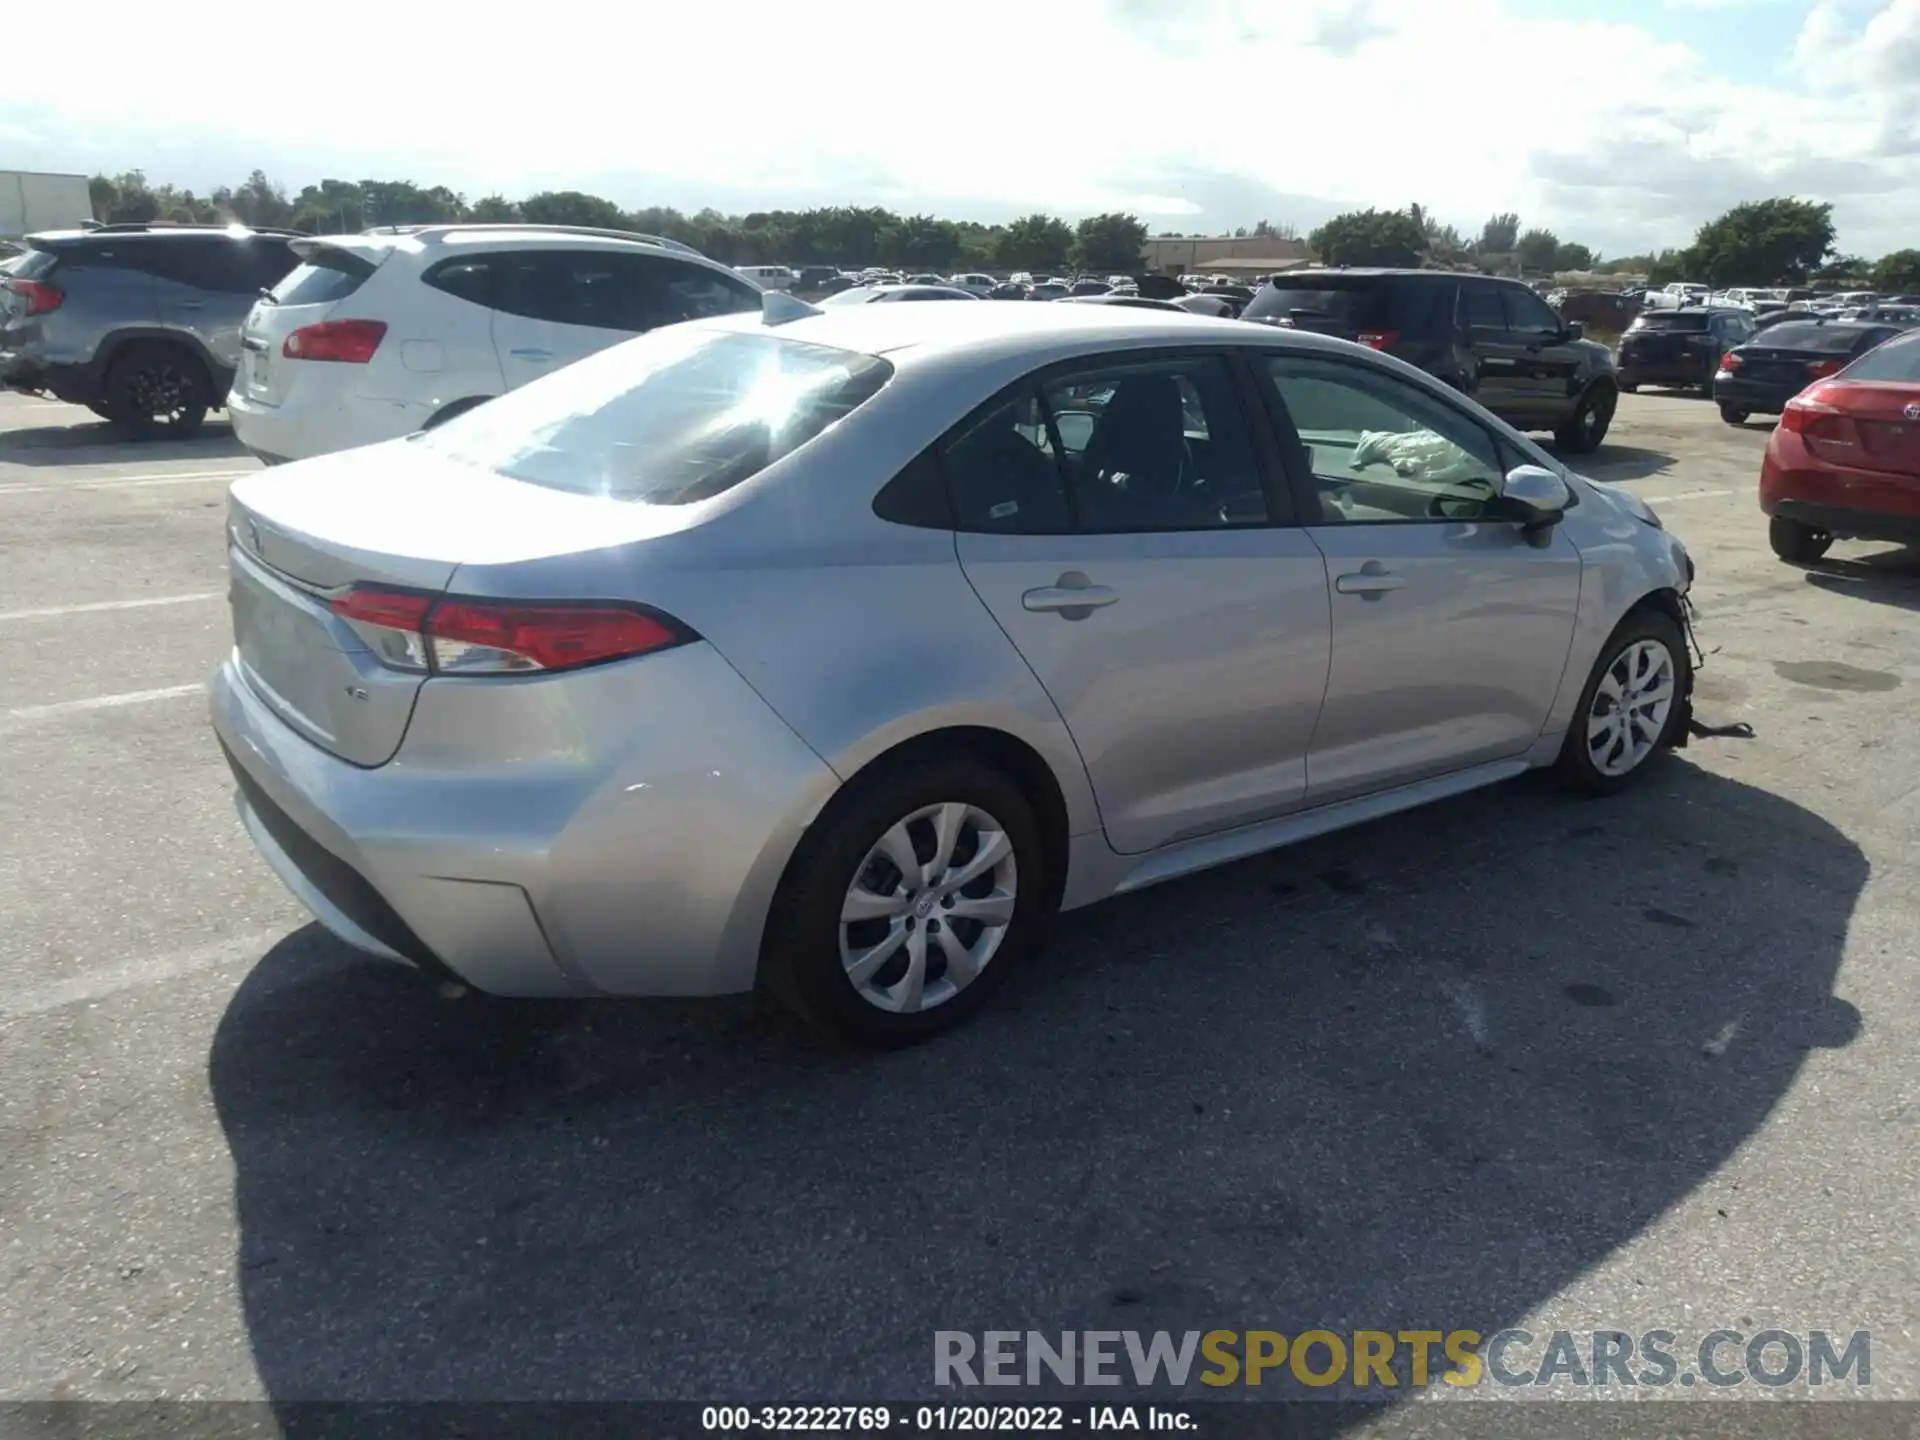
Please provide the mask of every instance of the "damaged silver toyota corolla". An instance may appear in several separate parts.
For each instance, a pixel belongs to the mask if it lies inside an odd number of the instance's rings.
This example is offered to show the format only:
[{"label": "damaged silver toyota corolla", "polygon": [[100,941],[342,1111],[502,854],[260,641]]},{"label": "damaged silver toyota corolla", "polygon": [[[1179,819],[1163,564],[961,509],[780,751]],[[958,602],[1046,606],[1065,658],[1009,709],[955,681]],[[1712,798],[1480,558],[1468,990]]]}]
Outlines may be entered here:
[{"label": "damaged silver toyota corolla", "polygon": [[275,469],[233,486],[230,536],[235,648],[213,684],[213,721],[238,781],[241,816],[267,861],[331,931],[358,947],[506,995],[710,995],[768,985],[818,1023],[868,1042],[911,1041],[963,1020],[1034,950],[1053,913],[1551,765],[1590,790],[1623,786],[1685,732],[1692,675],[1685,621],[1692,562],[1643,504],[1580,477],[1469,400],[1389,356],[1310,334],[1114,306],[866,305],[825,313],[773,296],[765,313],[675,325],[614,348],[419,436]]}]

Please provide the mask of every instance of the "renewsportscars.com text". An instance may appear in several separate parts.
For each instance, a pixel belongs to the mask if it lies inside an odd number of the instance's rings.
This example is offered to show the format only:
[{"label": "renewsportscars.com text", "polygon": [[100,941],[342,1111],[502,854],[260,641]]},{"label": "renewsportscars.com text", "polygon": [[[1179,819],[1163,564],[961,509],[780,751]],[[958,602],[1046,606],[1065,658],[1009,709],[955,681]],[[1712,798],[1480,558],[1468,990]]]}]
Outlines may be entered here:
[{"label": "renewsportscars.com text", "polygon": [[1270,1330],[1156,1331],[937,1331],[934,1337],[934,1379],[940,1387],[1087,1386],[1184,1387],[1193,1381],[1212,1387],[1259,1387],[1365,1391],[1445,1385],[1453,1387],[1691,1388],[1871,1386],[1871,1332],[1714,1329],[1691,1337],[1669,1329],[1534,1332],[1511,1327],[1485,1334],[1475,1330],[1308,1330],[1289,1335]]}]

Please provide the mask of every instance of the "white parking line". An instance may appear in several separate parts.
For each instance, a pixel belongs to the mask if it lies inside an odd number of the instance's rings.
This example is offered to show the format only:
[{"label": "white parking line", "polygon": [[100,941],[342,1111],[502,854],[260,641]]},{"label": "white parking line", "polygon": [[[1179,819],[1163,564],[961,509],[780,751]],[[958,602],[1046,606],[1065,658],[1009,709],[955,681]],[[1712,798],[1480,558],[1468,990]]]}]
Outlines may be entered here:
[{"label": "white parking line", "polygon": [[188,594],[119,601],[94,602],[68,606],[0,612],[0,623],[145,608],[186,604],[225,598],[225,592],[200,592]]},{"label": "white parking line", "polygon": [[106,479],[92,479],[63,484],[0,485],[0,497],[5,495],[86,491],[229,481],[253,474],[258,470],[235,470],[215,472],[193,472]]},{"label": "white parking line", "polygon": [[1669,504],[1704,498],[1730,495],[1736,493],[1733,489],[1709,489],[1679,493],[1670,495],[1648,496],[1642,497],[1648,504]]},{"label": "white parking line", "polygon": [[109,695],[0,711],[0,719],[22,722],[32,722],[63,717],[67,715],[143,704],[204,692],[203,683],[190,684]]}]

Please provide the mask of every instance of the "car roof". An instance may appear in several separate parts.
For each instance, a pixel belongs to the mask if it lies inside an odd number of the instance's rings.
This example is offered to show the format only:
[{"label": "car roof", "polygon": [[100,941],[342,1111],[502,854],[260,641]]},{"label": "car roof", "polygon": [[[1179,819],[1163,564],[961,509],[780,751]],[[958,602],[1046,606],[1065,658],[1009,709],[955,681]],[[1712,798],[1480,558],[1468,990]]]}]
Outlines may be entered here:
[{"label": "car roof", "polygon": [[1468,279],[1497,281],[1502,283],[1517,284],[1522,283],[1507,277],[1466,274],[1452,271],[1394,267],[1343,267],[1319,266],[1298,268],[1281,272],[1269,277],[1265,283],[1277,286],[1302,278],[1338,277],[1375,278],[1401,277],[1430,279],[1434,281]]}]

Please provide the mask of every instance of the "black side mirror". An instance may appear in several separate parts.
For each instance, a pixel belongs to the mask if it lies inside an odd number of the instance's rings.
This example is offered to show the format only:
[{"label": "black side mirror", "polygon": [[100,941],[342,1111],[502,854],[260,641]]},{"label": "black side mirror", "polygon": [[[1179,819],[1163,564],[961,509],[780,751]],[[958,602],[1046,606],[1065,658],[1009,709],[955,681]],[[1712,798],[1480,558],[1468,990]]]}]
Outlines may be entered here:
[{"label": "black side mirror", "polygon": [[1585,325],[1583,321],[1575,320],[1564,323],[1563,327],[1565,340],[1578,340],[1585,337]]}]

